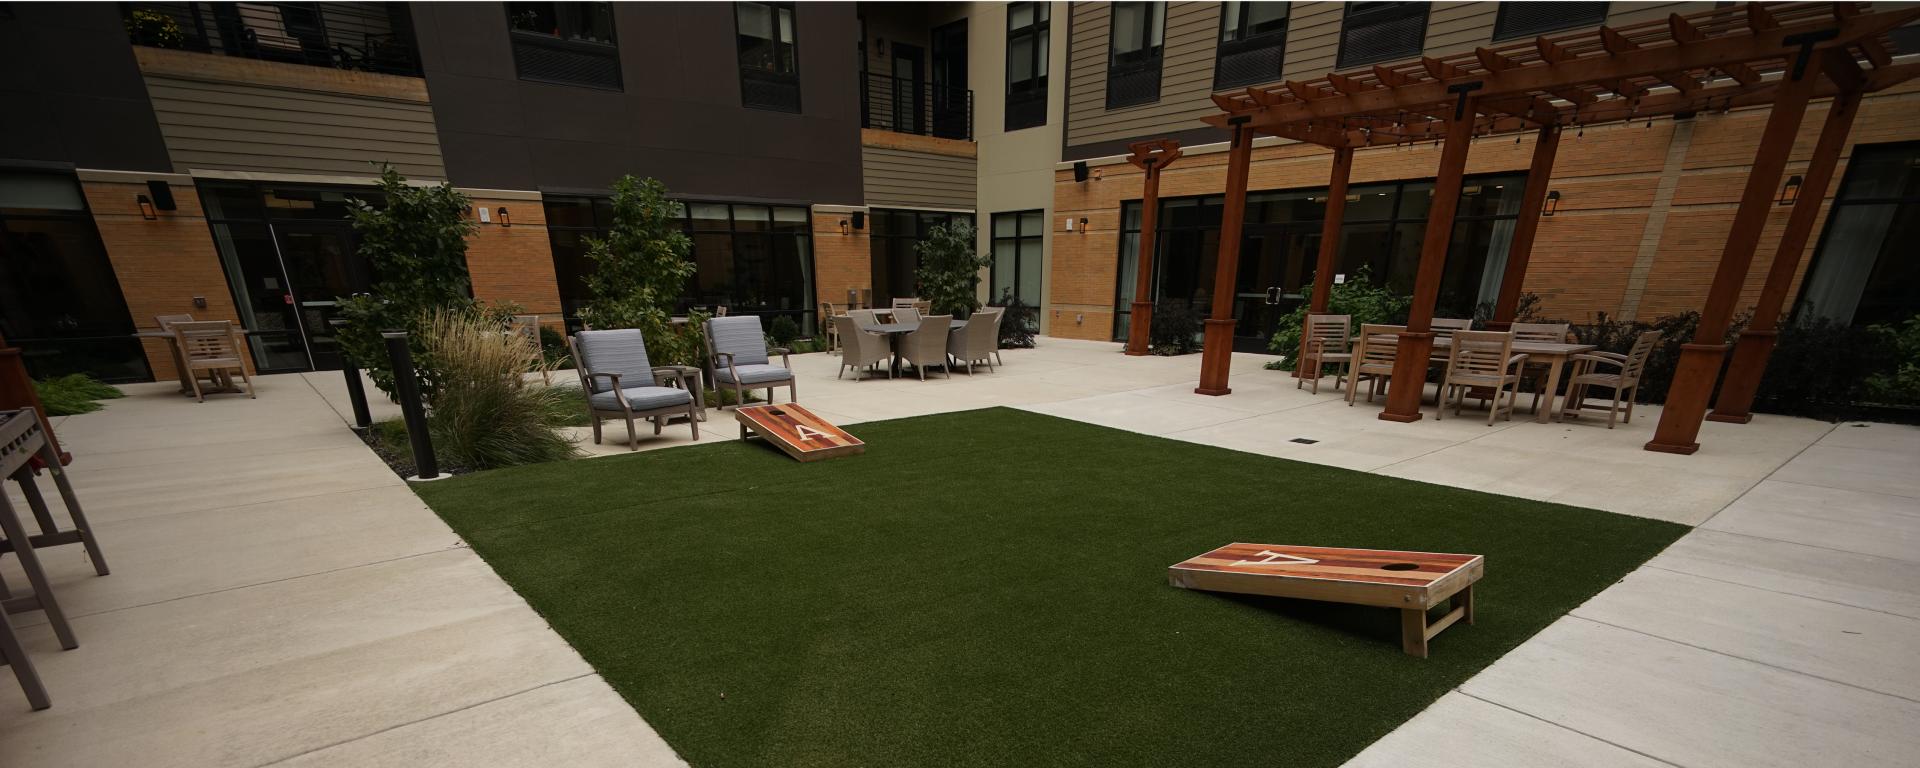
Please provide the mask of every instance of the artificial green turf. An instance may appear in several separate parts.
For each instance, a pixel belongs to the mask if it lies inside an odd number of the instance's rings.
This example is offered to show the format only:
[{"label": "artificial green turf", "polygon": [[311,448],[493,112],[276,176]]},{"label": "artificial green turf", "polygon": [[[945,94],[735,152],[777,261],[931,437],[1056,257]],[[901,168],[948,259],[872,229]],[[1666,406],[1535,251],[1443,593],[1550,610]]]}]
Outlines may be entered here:
[{"label": "artificial green turf", "polygon": [[[417,487],[418,492],[634,706],[693,766],[1337,765],[1684,533],[1680,525],[1419,483],[1195,445],[1003,408],[852,426],[869,445],[866,455],[800,465],[765,444],[736,442],[493,471]],[[1476,553],[1487,557],[1474,626],[1458,625],[1434,639],[1429,660],[1402,654],[1394,611],[1181,590],[1167,585],[1166,566],[1232,541]],[[732,429],[728,415],[708,428]]]}]

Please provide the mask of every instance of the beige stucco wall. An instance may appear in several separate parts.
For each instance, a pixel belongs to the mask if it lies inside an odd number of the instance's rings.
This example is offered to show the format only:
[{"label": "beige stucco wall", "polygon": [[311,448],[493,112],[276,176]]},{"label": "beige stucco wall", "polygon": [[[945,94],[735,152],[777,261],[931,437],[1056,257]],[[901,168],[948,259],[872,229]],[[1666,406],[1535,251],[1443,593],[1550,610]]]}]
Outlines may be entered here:
[{"label": "beige stucco wall", "polygon": [[[1046,124],[1010,132],[1004,130],[1007,42],[1007,7],[1005,3],[981,2],[970,4],[969,50],[969,79],[975,92],[975,133],[977,149],[979,249],[990,254],[993,213],[1043,209],[1049,222],[1044,243],[1043,282],[1051,275],[1053,240],[1064,225],[1053,217],[1053,166],[1061,157],[1065,101],[1069,2],[1051,2]],[[1071,313],[1055,319],[1047,297],[1052,285],[1042,283],[1041,333],[1049,333],[1054,322],[1074,322]],[[989,273],[982,273],[982,298],[989,289]]]}]

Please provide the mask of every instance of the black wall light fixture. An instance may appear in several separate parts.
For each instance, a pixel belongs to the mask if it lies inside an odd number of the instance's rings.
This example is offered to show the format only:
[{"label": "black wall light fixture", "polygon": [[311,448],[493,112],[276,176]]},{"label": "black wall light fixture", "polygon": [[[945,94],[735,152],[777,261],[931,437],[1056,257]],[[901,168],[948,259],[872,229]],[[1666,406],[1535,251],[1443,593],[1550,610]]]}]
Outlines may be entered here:
[{"label": "black wall light fixture", "polygon": [[1561,193],[1556,190],[1547,192],[1541,215],[1544,217],[1550,217],[1556,214],[1561,198]]},{"label": "black wall light fixture", "polygon": [[1803,182],[1803,177],[1799,175],[1792,175],[1786,182],[1782,189],[1777,202],[1779,206],[1791,206],[1797,201]]}]

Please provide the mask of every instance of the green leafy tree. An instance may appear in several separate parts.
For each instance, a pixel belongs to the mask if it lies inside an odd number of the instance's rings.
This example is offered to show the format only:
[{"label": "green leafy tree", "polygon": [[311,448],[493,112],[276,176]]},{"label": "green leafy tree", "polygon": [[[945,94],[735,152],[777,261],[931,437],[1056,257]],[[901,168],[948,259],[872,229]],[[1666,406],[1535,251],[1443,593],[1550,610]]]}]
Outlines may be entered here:
[{"label": "green leafy tree", "polygon": [[[430,396],[438,386],[437,367],[421,336],[428,314],[438,310],[475,308],[466,261],[467,238],[476,226],[464,215],[471,201],[446,183],[429,186],[412,186],[394,168],[382,166],[379,187],[384,199],[380,204],[351,197],[350,221],[360,237],[358,252],[372,267],[374,281],[372,293],[339,298],[340,315],[347,323],[338,336],[341,347],[354,362],[367,370],[377,386],[392,396],[395,389],[382,331],[407,331],[423,391]],[[511,309],[501,306],[491,312],[510,314]]]},{"label": "green leafy tree", "polygon": [[627,174],[613,186],[612,229],[606,238],[589,238],[587,255],[595,269],[584,278],[591,298],[580,314],[587,326],[599,329],[634,328],[642,331],[652,360],[659,364],[697,365],[701,357],[703,316],[692,316],[683,327],[671,324],[671,313],[697,267],[690,257],[692,242],[682,229],[682,210],[664,184],[653,178],[640,179]]},{"label": "green leafy tree", "polygon": [[[1351,315],[1355,333],[1361,324],[1396,324],[1405,322],[1411,305],[1411,297],[1395,293],[1382,284],[1376,284],[1368,268],[1363,266],[1344,282],[1331,286],[1327,314]],[[1305,303],[1279,319],[1268,349],[1285,358],[1266,367],[1279,370],[1293,370],[1299,355],[1302,331],[1308,308]]]},{"label": "green leafy tree", "polygon": [[919,263],[916,273],[921,298],[930,302],[933,314],[951,314],[957,317],[966,317],[979,307],[978,290],[980,271],[991,265],[991,257],[974,250],[977,236],[974,227],[962,220],[931,228],[926,240],[915,245]]}]

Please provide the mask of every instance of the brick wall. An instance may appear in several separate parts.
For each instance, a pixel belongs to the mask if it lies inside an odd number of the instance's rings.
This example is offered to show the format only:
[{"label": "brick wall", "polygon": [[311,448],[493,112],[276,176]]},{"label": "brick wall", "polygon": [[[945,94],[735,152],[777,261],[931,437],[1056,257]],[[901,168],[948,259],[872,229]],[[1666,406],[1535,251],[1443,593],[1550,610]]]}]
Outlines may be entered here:
[{"label": "brick wall", "polygon": [[[1524,288],[1541,296],[1545,314],[1584,323],[1600,312],[1648,320],[1702,306],[1768,113],[1758,109],[1699,116],[1684,126],[1671,120],[1600,126],[1564,133],[1549,188],[1562,193],[1558,214],[1541,220]],[[1053,254],[1048,294],[1053,336],[1108,340],[1118,261],[1118,219],[1121,202],[1141,197],[1139,170],[1123,163],[1099,166],[1102,180],[1075,183],[1071,170],[1056,169]],[[1251,191],[1326,186],[1332,153],[1318,147],[1290,144],[1256,147],[1250,169]],[[1850,136],[1848,156],[1854,144],[1920,140],[1920,124],[1910,119],[1920,105],[1920,84],[1910,84],[1865,98]],[[1352,184],[1433,177],[1440,151],[1429,142],[1418,146],[1368,149],[1355,154]],[[1162,198],[1224,192],[1226,152],[1208,152],[1186,157],[1163,174]],[[1526,171],[1534,143],[1529,133],[1516,143],[1512,136],[1478,139],[1469,155],[1467,174]],[[1790,208],[1771,207],[1767,225],[1741,295],[1742,308],[1756,301]],[[1823,100],[1808,108],[1784,174],[1803,174],[1828,108]],[[1064,219],[1088,218],[1087,231],[1064,232]],[[1811,244],[1795,277],[1794,292],[1811,258]],[[1837,193],[1845,157],[1827,197]],[[1086,322],[1072,323],[1073,314],[1085,312]],[[1825,222],[1824,208],[1813,239]]]},{"label": "brick wall", "polygon": [[[816,302],[826,302],[840,305],[845,303],[848,290],[870,289],[872,280],[869,229],[851,229],[852,213],[816,209],[812,215]],[[848,233],[843,235],[839,224],[843,220],[848,221]]]},{"label": "brick wall", "polygon": [[[480,223],[475,215],[477,228],[468,241],[467,260],[474,296],[479,300],[492,303],[510,302],[519,305],[522,313],[542,315],[542,325],[561,328],[563,324],[562,309],[543,205],[537,195],[488,195],[485,191],[463,190],[470,195],[474,209],[487,208],[492,222]],[[511,226],[500,227],[497,211],[503,206],[509,210]]]}]

